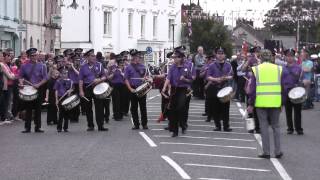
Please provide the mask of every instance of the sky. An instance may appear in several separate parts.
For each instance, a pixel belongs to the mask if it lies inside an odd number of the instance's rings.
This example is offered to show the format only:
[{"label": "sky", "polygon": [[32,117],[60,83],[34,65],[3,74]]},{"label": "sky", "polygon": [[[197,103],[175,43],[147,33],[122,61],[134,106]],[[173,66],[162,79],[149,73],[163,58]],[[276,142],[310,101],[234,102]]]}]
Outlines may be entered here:
[{"label": "sky", "polygon": [[[263,18],[267,11],[275,7],[275,5],[281,0],[200,0],[200,4],[204,11],[210,12],[210,14],[217,13],[220,15],[225,17],[225,24],[231,26],[233,23],[234,27],[236,23],[236,19],[241,18],[245,18],[250,19],[254,21],[254,26],[257,27],[263,27]],[[182,3],[187,4],[189,4],[190,0],[182,0]],[[197,0],[192,0],[193,3],[197,3],[199,1]]]}]

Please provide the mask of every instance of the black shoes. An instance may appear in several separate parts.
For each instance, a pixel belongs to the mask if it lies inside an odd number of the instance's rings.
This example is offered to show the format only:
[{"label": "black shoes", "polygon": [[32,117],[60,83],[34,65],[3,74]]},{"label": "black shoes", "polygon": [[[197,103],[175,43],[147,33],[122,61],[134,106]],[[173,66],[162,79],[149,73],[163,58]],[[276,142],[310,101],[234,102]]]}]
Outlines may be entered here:
[{"label": "black shoes", "polygon": [[293,135],[293,130],[287,130],[287,134],[291,135],[292,133]]},{"label": "black shoes", "polygon": [[281,151],[280,154],[276,155],[275,158],[280,159],[283,155],[283,153]]},{"label": "black shoes", "polygon": [[230,128],[225,128],[224,131],[227,132],[231,132],[233,130]]},{"label": "black shoes", "polygon": [[103,128],[99,128],[98,131],[108,131],[108,128],[107,128],[101,127]]},{"label": "black shoes", "polygon": [[44,131],[40,129],[36,129],[35,132],[36,133],[44,133]]},{"label": "black shoes", "polygon": [[212,130],[214,131],[221,131],[221,128],[217,128],[217,127]]},{"label": "black shoes", "polygon": [[303,135],[305,133],[301,130],[300,130],[298,131],[297,132],[298,135]]},{"label": "black shoes", "polygon": [[254,132],[254,130],[249,130],[248,133],[253,134]]},{"label": "black shoes", "polygon": [[139,126],[136,126],[132,127],[132,130],[136,130],[140,129]]},{"label": "black shoes", "polygon": [[30,133],[32,131],[28,130],[23,130],[25,131],[21,131],[21,133]]},{"label": "black shoes", "polygon": [[172,133],[172,136],[170,137],[177,137],[178,135],[178,133]]},{"label": "black shoes", "polygon": [[259,158],[270,159],[270,155],[265,154],[262,154],[258,155]]},{"label": "black shoes", "polygon": [[207,113],[203,113],[202,116],[207,116]]},{"label": "black shoes", "polygon": [[182,134],[186,134],[186,129],[182,129]]},{"label": "black shoes", "polygon": [[90,127],[86,130],[89,131],[94,131],[94,128],[92,127]]},{"label": "black shoes", "polygon": [[143,129],[145,130],[149,129],[147,125],[143,126]]}]

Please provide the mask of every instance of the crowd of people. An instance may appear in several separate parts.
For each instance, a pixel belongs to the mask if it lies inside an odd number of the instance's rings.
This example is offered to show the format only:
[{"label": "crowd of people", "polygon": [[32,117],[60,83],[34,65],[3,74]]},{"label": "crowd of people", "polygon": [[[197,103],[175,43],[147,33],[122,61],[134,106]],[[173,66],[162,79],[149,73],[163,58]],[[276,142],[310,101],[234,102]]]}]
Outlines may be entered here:
[{"label": "crowd of people", "polygon": [[[232,131],[229,124],[230,100],[246,103],[249,116],[254,119],[255,128],[250,130],[249,133],[261,133],[263,142],[263,153],[259,157],[270,158],[268,126],[271,125],[274,131],[275,154],[279,159],[283,155],[280,147],[279,132],[279,120],[280,108],[284,104],[287,122],[287,134],[293,134],[295,130],[299,136],[303,134],[301,110],[313,108],[313,101],[320,101],[319,85],[320,69],[319,57],[309,56],[308,50],[302,49],[299,53],[292,49],[288,49],[281,54],[276,54],[258,47],[251,48],[248,53],[238,53],[229,60],[226,56],[226,49],[222,47],[216,47],[212,53],[204,54],[204,49],[200,45],[196,55],[187,55],[185,46],[179,46],[167,55],[167,60],[158,67],[146,65],[143,60],[143,52],[136,50],[124,51],[118,54],[111,53],[104,57],[100,51],[96,53],[91,49],[84,52],[82,48],[73,49],[66,49],[61,55],[47,54],[31,48],[21,53],[17,58],[12,49],[6,49],[0,53],[0,117],[1,121],[23,120],[25,124],[23,133],[31,133],[31,120],[35,121],[34,131],[40,133],[44,132],[41,128],[41,110],[45,106],[47,110],[47,125],[57,125],[57,132],[68,132],[69,122],[78,122],[81,114],[86,116],[87,124],[87,131],[95,131],[94,117],[98,131],[108,131],[104,124],[109,122],[110,114],[110,103],[112,103],[114,121],[121,121],[130,112],[132,119],[132,130],[148,129],[148,122],[146,96],[151,87],[159,89],[162,98],[159,122],[168,119],[168,125],[165,129],[171,132],[173,138],[179,135],[179,126],[183,134],[187,132],[189,105],[192,96],[201,99],[205,99],[204,116],[206,116],[206,122],[214,121],[215,127],[212,131]],[[302,103],[293,103],[288,96],[289,91],[300,86],[306,90],[306,101]],[[232,87],[233,91],[227,92],[224,100],[218,95],[228,87]],[[106,89],[100,92],[100,86]]]}]

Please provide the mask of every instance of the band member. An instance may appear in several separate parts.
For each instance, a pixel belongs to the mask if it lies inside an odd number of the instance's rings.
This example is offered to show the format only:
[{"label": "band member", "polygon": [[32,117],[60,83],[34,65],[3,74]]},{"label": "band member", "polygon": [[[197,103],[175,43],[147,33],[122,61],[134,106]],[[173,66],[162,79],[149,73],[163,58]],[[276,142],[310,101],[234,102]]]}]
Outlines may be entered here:
[{"label": "band member", "polygon": [[47,117],[47,125],[50,125],[57,124],[58,116],[57,108],[56,104],[55,91],[54,86],[60,74],[58,70],[52,70],[50,76],[51,76],[47,83],[47,87],[46,92],[45,102],[48,102]]},{"label": "band member", "polygon": [[82,66],[81,66],[79,74],[79,94],[82,99],[84,103],[87,120],[88,124],[88,128],[87,131],[94,131],[93,115],[92,104],[92,98],[94,101],[95,109],[96,121],[98,128],[99,131],[107,131],[108,129],[104,127],[103,106],[103,100],[95,98],[93,92],[93,90],[94,86],[106,80],[105,73],[101,63],[97,62],[96,61],[96,57],[92,48],[83,55],[86,56],[88,62]]},{"label": "band member", "polygon": [[216,61],[212,63],[209,67],[207,74],[207,80],[212,83],[209,87],[209,101],[211,109],[210,110],[210,116],[214,118],[215,126],[214,131],[221,131],[222,127],[221,126],[221,119],[223,122],[223,130],[227,132],[233,131],[232,130],[229,125],[229,114],[230,102],[222,103],[217,96],[218,92],[223,88],[227,86],[228,86],[229,81],[232,80],[233,74],[232,68],[230,63],[226,61],[225,52],[225,48],[220,47],[215,49],[216,57]]},{"label": "band member", "polygon": [[[124,116],[128,116],[129,109],[130,105],[130,98],[131,92],[127,89],[129,88],[125,88],[124,91],[124,97],[123,112],[122,111],[123,115]],[[124,64],[124,69],[128,66],[130,65],[129,60],[129,52],[127,51],[122,51],[120,54],[122,57]]]},{"label": "band member", "polygon": [[171,67],[169,71],[167,76],[166,81],[162,90],[162,93],[165,93],[167,88],[169,87],[169,94],[170,98],[169,113],[168,117],[169,121],[169,129],[172,133],[172,137],[178,136],[179,126],[182,128],[182,133],[184,134],[187,128],[186,125],[186,119],[185,117],[187,109],[186,105],[187,101],[187,97],[188,89],[192,80],[192,75],[187,65],[184,61],[185,56],[184,52],[180,49],[175,49],[174,53],[173,53],[171,58],[174,58],[174,63]]},{"label": "band member", "polygon": [[138,104],[139,104],[141,116],[141,122],[143,129],[148,129],[147,122],[148,122],[147,117],[146,99],[146,95],[142,97],[138,98],[135,92],[135,89],[144,83],[145,80],[147,80],[146,71],[146,67],[141,63],[142,57],[142,52],[141,52],[134,49],[130,51],[130,55],[132,56],[131,63],[131,64],[126,67],[125,72],[125,83],[127,87],[131,93],[130,98],[131,103],[131,107],[130,109],[133,121],[133,125],[132,129],[135,130],[139,129],[140,124],[139,120],[138,111]]},{"label": "band member", "polygon": [[62,122],[63,124],[63,128],[64,132],[68,132],[68,123],[72,114],[70,111],[65,110],[62,106],[62,102],[69,96],[70,96],[73,91],[73,84],[72,80],[68,78],[68,69],[64,68],[61,68],[60,71],[60,76],[59,80],[57,80],[54,86],[55,92],[55,101],[59,111],[59,117],[57,125],[57,131],[60,132],[62,131]]},{"label": "band member", "polygon": [[[288,126],[287,133],[289,134],[293,134],[294,129],[295,129],[298,135],[303,135],[303,129],[301,126],[301,113],[302,105],[301,103],[297,104],[293,104],[290,100],[288,96],[289,91],[293,88],[298,86],[300,82],[301,78],[302,69],[295,61],[295,52],[293,49],[289,49],[284,52],[286,57],[285,57],[287,64],[284,68],[283,70],[283,74],[284,74],[286,78],[281,80],[283,81],[284,86],[283,88],[286,99],[285,100],[285,107],[287,123],[287,128]],[[293,123],[292,112],[294,109],[294,126]]]},{"label": "band member", "polygon": [[[45,65],[41,63],[38,63],[36,58],[37,54],[37,49],[35,48],[30,48],[27,52],[29,60],[26,64],[22,65],[20,73],[19,86],[23,87],[24,82],[29,82],[30,86],[32,84],[33,87],[38,90],[38,96],[36,100],[29,102],[25,102],[26,111],[25,130],[21,132],[24,133],[30,133],[31,129],[31,123],[32,117],[34,117],[35,128],[35,132],[40,133],[44,132],[41,128],[41,107],[43,98],[42,95],[44,94],[45,88],[44,84],[46,83],[48,78],[47,75],[47,69]],[[34,115],[35,116],[32,116],[32,110],[35,110]]]},{"label": "band member", "polygon": [[86,60],[82,55],[83,49],[81,48],[77,48],[73,50],[75,51],[74,52],[77,57],[79,57],[80,61],[79,60],[80,65],[82,65],[88,62]]},{"label": "band member", "polygon": [[124,81],[124,63],[121,55],[117,55],[116,61],[117,65],[116,66],[112,71],[108,72],[108,78],[111,83],[112,88],[113,86],[112,96],[113,116],[115,120],[115,121],[119,121],[123,119],[124,106],[125,96],[125,91],[126,89]]},{"label": "band member", "polygon": [[[79,79],[80,61],[80,56],[76,54],[73,54],[68,60],[66,63],[68,78],[73,82],[74,86],[74,93],[77,94],[79,93]],[[78,106],[77,106],[70,111],[70,122],[79,122],[80,109],[80,105]]]},{"label": "band member", "polygon": [[200,78],[201,76],[204,80],[205,84],[204,88],[205,96],[205,114],[207,117],[207,118],[206,122],[210,122],[212,117],[211,117],[209,112],[211,108],[210,106],[209,108],[209,102],[208,102],[209,100],[208,95],[210,92],[208,91],[208,87],[211,83],[206,80],[207,72],[209,67],[213,61],[213,60],[215,56],[213,55],[208,55],[210,56],[206,56],[206,60],[205,64],[202,68],[200,72]]}]

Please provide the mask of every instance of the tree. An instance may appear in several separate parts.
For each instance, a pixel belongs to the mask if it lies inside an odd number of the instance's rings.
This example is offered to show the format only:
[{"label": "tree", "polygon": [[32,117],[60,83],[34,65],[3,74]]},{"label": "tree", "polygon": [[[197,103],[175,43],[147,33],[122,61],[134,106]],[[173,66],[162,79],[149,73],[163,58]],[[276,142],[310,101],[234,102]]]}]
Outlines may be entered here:
[{"label": "tree", "polygon": [[197,47],[202,45],[204,49],[207,54],[212,54],[212,53],[216,47],[221,47],[219,46],[226,48],[226,54],[229,58],[232,54],[231,32],[223,25],[223,23],[217,21],[212,18],[200,18],[195,19],[192,19],[192,34],[190,38],[190,50],[193,54],[197,51]]},{"label": "tree", "polygon": [[312,0],[294,0],[296,1],[288,0],[282,0],[276,5],[274,9],[270,10],[266,15],[266,19],[264,22],[265,26],[270,29],[273,33],[283,35],[297,35],[298,20],[300,26],[299,31],[300,29],[300,41],[305,42],[315,42],[316,36],[317,31],[316,24],[319,19],[320,15],[319,6],[320,8],[320,2]]}]

